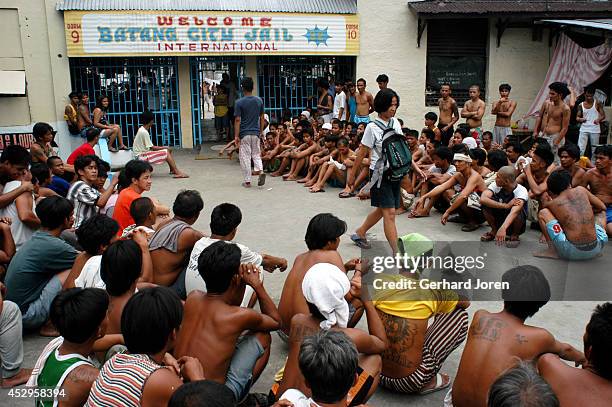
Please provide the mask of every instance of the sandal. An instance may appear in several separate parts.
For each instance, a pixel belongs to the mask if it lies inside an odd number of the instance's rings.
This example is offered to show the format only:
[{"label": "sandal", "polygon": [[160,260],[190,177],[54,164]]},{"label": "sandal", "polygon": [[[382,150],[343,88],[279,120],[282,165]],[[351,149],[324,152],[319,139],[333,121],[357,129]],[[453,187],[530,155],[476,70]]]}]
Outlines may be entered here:
[{"label": "sandal", "polygon": [[354,192],[348,192],[344,191],[338,194],[339,198],[348,198],[356,196]]},{"label": "sandal", "polygon": [[362,237],[355,233],[350,237],[355,244],[362,249],[369,249],[372,247],[371,246],[367,240],[367,239]]},{"label": "sandal", "polygon": [[496,235],[491,232],[487,232],[480,237],[480,241],[485,242],[489,242],[494,240]]},{"label": "sandal", "polygon": [[126,151],[129,150],[129,147],[128,147],[124,145],[122,146],[120,146],[119,149],[122,150]]},{"label": "sandal", "polygon": [[461,227],[461,230],[464,232],[471,232],[476,230],[481,226],[477,224],[466,224]]},{"label": "sandal", "polygon": [[517,248],[520,244],[520,239],[516,236],[512,236],[506,240],[506,247],[509,248]]},{"label": "sandal", "polygon": [[[443,376],[441,375],[443,374],[437,373],[435,377],[435,383],[434,387],[426,390],[419,391],[418,394],[421,395],[425,395],[429,394],[445,389],[450,386],[451,382],[451,381],[450,377],[446,376],[447,375]],[[448,382],[445,383],[444,376],[448,377]]]}]

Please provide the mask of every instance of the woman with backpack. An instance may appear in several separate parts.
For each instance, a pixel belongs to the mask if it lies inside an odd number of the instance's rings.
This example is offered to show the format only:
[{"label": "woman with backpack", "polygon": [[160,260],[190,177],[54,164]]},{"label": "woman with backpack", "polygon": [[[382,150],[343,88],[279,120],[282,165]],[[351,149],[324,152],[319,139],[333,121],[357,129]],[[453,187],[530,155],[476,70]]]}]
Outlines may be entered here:
[{"label": "woman with backpack", "polygon": [[359,150],[352,169],[354,173],[350,179],[355,179],[355,171],[361,167],[361,163],[371,150],[370,171],[370,184],[371,206],[375,208],[366,218],[362,224],[351,237],[352,241],[363,250],[371,247],[366,238],[366,233],[382,219],[385,235],[395,255],[398,250],[398,235],[395,220],[395,212],[400,206],[400,186],[402,178],[412,169],[417,172],[420,176],[425,177],[417,165],[413,162],[410,150],[403,135],[400,123],[394,117],[399,106],[399,96],[391,89],[387,88],[379,90],[374,99],[374,109],[378,114],[378,118],[368,124],[364,133]]}]

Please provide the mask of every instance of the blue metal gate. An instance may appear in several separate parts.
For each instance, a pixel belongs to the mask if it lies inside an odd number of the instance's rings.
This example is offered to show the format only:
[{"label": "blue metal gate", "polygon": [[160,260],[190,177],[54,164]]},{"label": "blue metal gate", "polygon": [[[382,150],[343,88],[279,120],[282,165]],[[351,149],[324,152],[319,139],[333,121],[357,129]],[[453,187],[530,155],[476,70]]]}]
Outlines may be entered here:
[{"label": "blue metal gate", "polygon": [[191,77],[192,119],[193,127],[194,147],[205,141],[214,140],[216,136],[214,126],[214,106],[212,106],[212,89],[210,92],[210,105],[206,103],[202,90],[205,80],[211,83],[218,84],[222,79],[222,74],[227,73],[235,86],[236,94],[237,99],[240,95],[240,82],[244,75],[244,58],[240,57],[190,57]]},{"label": "blue metal gate", "polygon": [[134,137],[140,125],[140,114],[147,108],[155,114],[156,124],[151,131],[152,140],[157,145],[181,146],[180,111],[178,88],[178,66],[176,57],[132,57],[128,58],[69,58],[72,90],[86,92],[90,99],[90,112],[94,109],[96,97],[104,94],[111,99],[108,113],[109,121],[118,124],[122,127],[124,142],[131,146]]},{"label": "blue metal gate", "polygon": [[320,77],[328,78],[332,77],[344,80],[354,80],[355,70],[355,57],[313,56],[270,56],[270,57],[257,57],[257,67],[259,95],[263,98],[265,111],[270,115],[271,122],[279,122],[286,108],[290,111],[292,116],[296,116],[307,107],[316,107],[317,98],[316,79]]}]

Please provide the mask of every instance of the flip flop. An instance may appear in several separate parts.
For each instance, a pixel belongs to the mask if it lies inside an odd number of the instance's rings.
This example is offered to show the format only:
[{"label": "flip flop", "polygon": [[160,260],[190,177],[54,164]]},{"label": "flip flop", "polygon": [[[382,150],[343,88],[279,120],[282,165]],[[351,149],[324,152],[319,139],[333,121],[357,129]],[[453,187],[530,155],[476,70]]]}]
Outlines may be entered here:
[{"label": "flip flop", "polygon": [[485,242],[489,242],[494,240],[495,239],[495,235],[490,232],[487,232],[480,237],[480,241]]},{"label": "flip flop", "polygon": [[325,190],[321,188],[322,189],[316,190],[318,191],[309,190],[310,193],[314,193],[325,192]]},{"label": "flip flop", "polygon": [[356,245],[362,249],[369,249],[372,247],[371,246],[365,238],[361,237],[355,233],[351,235],[351,239]]},{"label": "flip flop", "polygon": [[339,198],[347,198],[354,197],[355,195],[355,193],[353,192],[342,192],[338,194]]},{"label": "flip flop", "polygon": [[124,145],[124,146],[119,147],[120,150],[124,150],[125,151],[129,150],[129,147],[128,147]]},{"label": "flip flop", "polygon": [[258,181],[257,185],[259,186],[263,186],[265,184],[266,178],[266,174],[262,172],[258,177]]},{"label": "flip flop", "polygon": [[448,381],[445,385],[444,382],[444,378],[441,373],[437,373],[435,379],[436,377],[435,385],[433,388],[425,390],[418,392],[419,395],[425,395],[429,394],[445,389],[449,387],[451,383],[450,376]]},{"label": "flip flop", "polygon": [[518,237],[513,239],[511,236],[506,242],[506,247],[509,248],[517,248],[520,244],[520,240]]},{"label": "flip flop", "polygon": [[480,226],[481,225],[473,224],[466,224],[461,227],[461,230],[464,232],[471,232],[477,230]]}]

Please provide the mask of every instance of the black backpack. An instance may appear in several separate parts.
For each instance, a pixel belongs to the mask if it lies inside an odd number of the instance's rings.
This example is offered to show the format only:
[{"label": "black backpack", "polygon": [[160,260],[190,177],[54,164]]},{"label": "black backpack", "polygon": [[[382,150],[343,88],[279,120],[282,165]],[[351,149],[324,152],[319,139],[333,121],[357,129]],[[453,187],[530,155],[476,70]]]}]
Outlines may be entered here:
[{"label": "black backpack", "polygon": [[[391,181],[400,181],[410,171],[412,163],[412,157],[411,152],[403,134],[397,133],[393,127],[393,117],[386,126],[379,120],[375,120],[373,123],[383,130],[382,141],[382,150],[377,152],[379,157],[374,170],[374,176],[372,181],[375,182],[374,178],[378,172],[378,178],[382,179],[382,176]],[[380,181],[377,182],[380,186]]]}]

